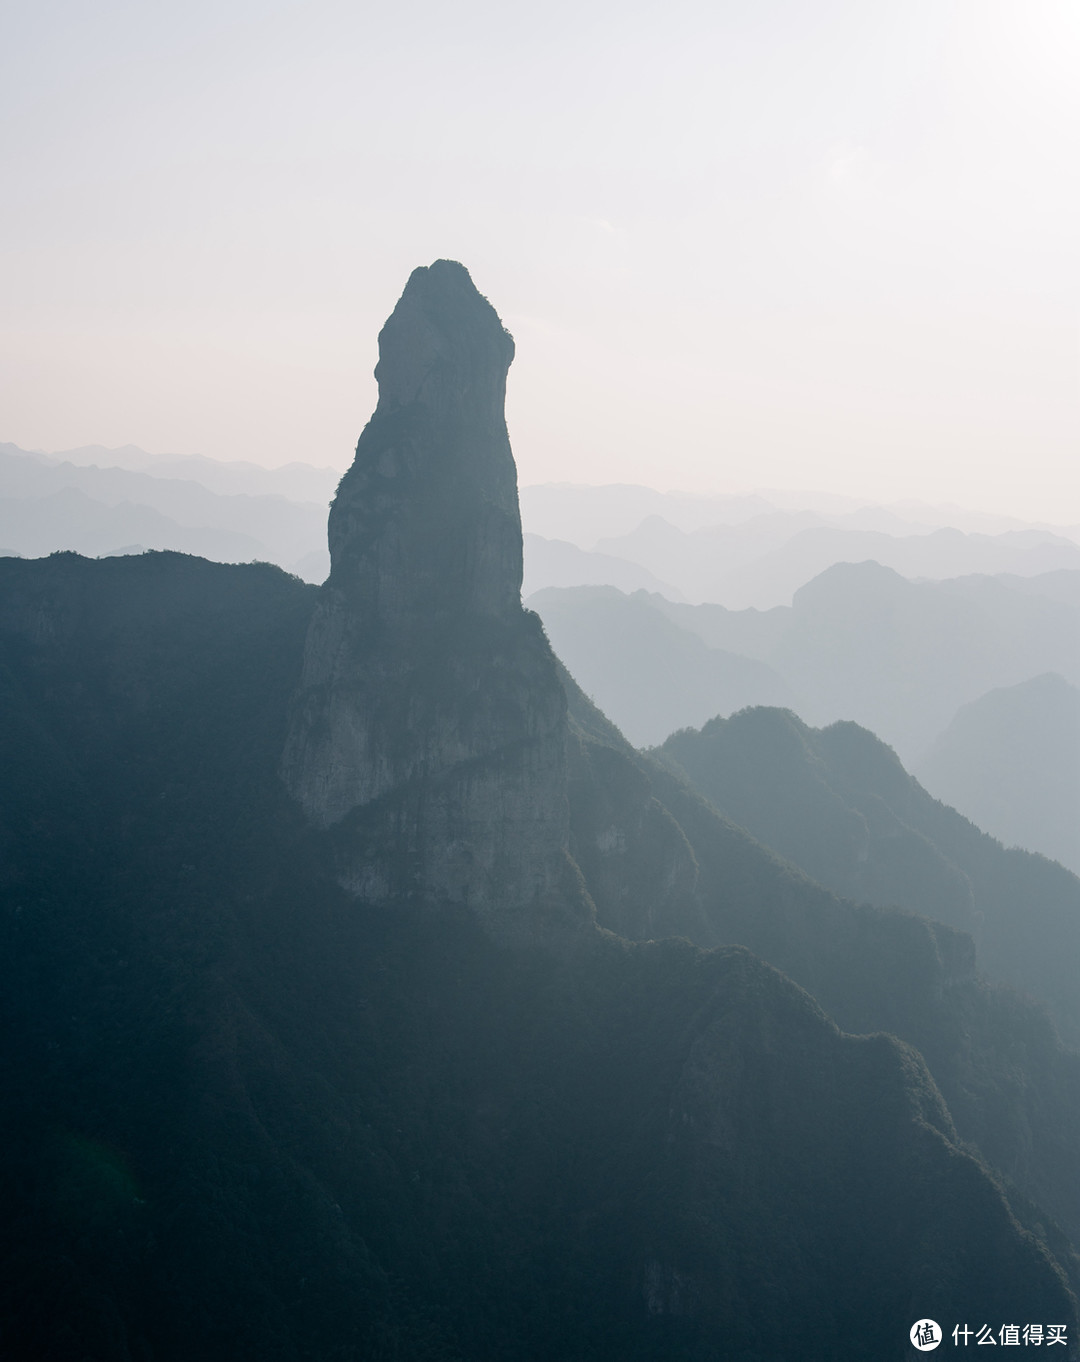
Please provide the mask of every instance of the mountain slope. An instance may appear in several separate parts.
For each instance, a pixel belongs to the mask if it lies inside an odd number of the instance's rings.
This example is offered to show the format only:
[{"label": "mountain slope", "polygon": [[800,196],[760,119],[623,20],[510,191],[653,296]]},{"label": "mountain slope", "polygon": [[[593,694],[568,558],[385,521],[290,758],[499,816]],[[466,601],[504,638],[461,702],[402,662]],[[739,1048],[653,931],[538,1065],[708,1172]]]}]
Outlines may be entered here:
[{"label": "mountain slope", "polygon": [[312,834],[273,773],[313,605],[313,592],[267,568],[217,566],[167,555],[93,563],[70,556],[3,566],[3,634],[11,689],[2,803],[5,832],[3,989],[8,1029],[3,1120],[5,1352],[15,1358],[111,1357],[476,1357],[666,1358],[723,1355],[861,1358],[869,1329],[899,1358],[912,1318],[958,1310],[1072,1321],[1073,1305],[1045,1245],[1023,1235],[977,1159],[962,1152],[938,1092],[916,1053],[889,1037],[843,1038],[803,992],[743,950],[700,952],[684,942],[634,946],[601,933],[567,952],[500,947],[461,906],[357,902],[336,885],[326,834]]},{"label": "mountain slope", "polygon": [[[503,1359],[845,1359],[906,1356],[913,1319],[1005,1316],[1077,1326],[1072,1248],[1045,1208],[1070,1210],[1069,1189],[1043,1152],[1062,1129],[1056,1108],[1036,1150],[1026,1152],[993,1106],[1009,1096],[1001,1055],[1043,1044],[1028,1011],[974,978],[971,939],[921,918],[846,904],[776,859],[661,766],[638,757],[560,672],[534,616],[520,610],[521,538],[501,393],[513,345],[459,264],[416,271],[380,339],[379,402],[330,514],[331,579],[317,592],[265,565],[228,567],[173,555],[0,561],[2,886],[3,1112],[2,1347],[15,1358]],[[921,1029],[981,1091],[965,1098],[1043,1201],[1004,1188],[961,1135],[922,1057],[896,1035],[844,1035],[809,993],[737,941],[786,959],[843,1023]],[[724,948],[631,940],[596,926],[650,911],[659,929],[693,921]],[[1044,1076],[1029,1062],[1030,1101],[1045,1099]]]},{"label": "mountain slope", "polygon": [[[973,576],[940,582],[911,582],[874,562],[835,565],[796,592],[793,606],[735,611],[716,605],[686,605],[637,592],[629,601],[607,588],[549,589],[529,601],[541,613],[557,651],[600,706],[617,718],[631,740],[642,745],[660,741],[676,728],[699,725],[738,706],[767,704],[794,708],[806,722],[818,727],[849,718],[878,734],[912,765],[920,760],[960,707],[994,688],[1018,684],[1042,672],[1054,671],[1073,684],[1080,684],[1080,613],[1071,572],[1024,579]],[[713,679],[710,656],[657,623],[658,615],[716,651],[736,656],[747,683],[736,706]],[[648,630],[656,641],[656,654],[644,669],[622,624],[632,612],[638,634]],[[663,681],[666,655],[679,659],[673,681]],[[769,672],[749,672],[749,661],[765,665]]]},{"label": "mountain slope", "polygon": [[612,586],[562,590],[550,587],[529,597],[528,605],[540,615],[553,648],[575,678],[637,746],[657,745],[675,728],[694,722],[702,723],[716,713],[732,712],[768,697],[771,704],[797,704],[796,693],[789,683],[765,662],[704,644],[697,636],[669,620],[643,591],[627,596]]},{"label": "mountain slope", "polygon": [[[935,850],[925,830],[906,826],[875,793],[867,799],[874,839],[863,828],[862,849],[901,834],[874,872],[880,877],[902,865],[909,893],[937,882],[941,906],[953,911],[952,928],[896,908],[856,905],[834,897],[730,821],[693,789],[667,751],[653,755],[636,753],[564,673],[574,733],[571,764],[571,849],[584,873],[602,925],[629,936],[681,935],[701,944],[744,944],[809,990],[846,1031],[892,1031],[923,1053],[963,1135],[1006,1175],[1021,1205],[1027,1196],[1044,1209],[1025,1212],[1027,1224],[1045,1223],[1047,1211],[1080,1238],[1080,1176],[1072,1133],[1080,1119],[1080,1055],[1063,1045],[1039,998],[1053,998],[1063,1030],[1075,1025],[1073,950],[1078,912],[1075,878],[1043,859],[1006,852],[952,811],[921,797],[948,818],[937,829],[945,850]],[[956,926],[981,930],[980,917],[996,917],[999,947],[1031,934],[1031,908],[1042,923],[1035,949],[1055,958],[1047,975],[1034,978],[1032,999],[976,974],[974,941]],[[798,756],[779,769],[800,793],[787,806],[828,845],[847,846],[852,824],[864,817],[848,792],[840,797],[822,780],[816,760],[800,777]],[[747,822],[758,792],[776,792],[777,756],[798,746],[741,727],[742,714],[729,722],[758,771],[747,779]],[[868,740],[847,745],[849,762],[859,771],[855,756],[888,785],[915,786],[886,748],[851,724],[835,730]],[[1000,978],[1014,977],[1018,966],[999,950],[988,966]],[[1031,959],[1033,947],[1025,942],[1016,950],[1020,963]],[[875,783],[864,773],[854,784],[863,791]],[[971,882],[954,862],[973,865]],[[1002,855],[979,864],[987,847]],[[1060,1246],[1065,1260],[1076,1263],[1072,1249]],[[800,729],[791,715],[778,718]]]},{"label": "mountain slope", "polygon": [[987,973],[1049,1003],[1062,1030],[1074,1044],[1080,1044],[1080,998],[1075,984],[1080,961],[1080,879],[1041,857],[1006,849],[954,810],[934,799],[905,771],[893,752],[868,732],[849,722],[812,730],[789,712],[761,708],[710,721],[698,732],[686,730],[671,735],[661,750],[719,810],[835,892],[882,906],[899,905],[975,934],[981,966]]},{"label": "mountain slope", "polygon": [[992,691],[962,707],[916,769],[920,779],[941,799],[961,810],[978,825],[1008,845],[1017,845],[1053,858],[1080,874],[1080,689],[1051,672],[1012,687]]}]

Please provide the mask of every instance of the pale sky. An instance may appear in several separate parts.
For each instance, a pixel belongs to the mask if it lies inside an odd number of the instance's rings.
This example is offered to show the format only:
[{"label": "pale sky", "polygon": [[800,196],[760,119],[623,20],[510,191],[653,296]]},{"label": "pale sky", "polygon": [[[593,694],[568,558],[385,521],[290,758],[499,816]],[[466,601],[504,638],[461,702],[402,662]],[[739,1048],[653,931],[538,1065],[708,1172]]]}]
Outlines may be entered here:
[{"label": "pale sky", "polygon": [[462,260],[518,341],[507,411],[522,481],[636,482],[701,491],[798,486],[882,500],[913,496],[1054,521],[1080,521],[1080,0],[699,0],[500,3],[395,0],[395,4],[8,0],[0,20],[0,440],[47,450],[97,443],[277,464],[292,459],[345,466],[374,401],[375,336],[414,266],[444,256]]}]

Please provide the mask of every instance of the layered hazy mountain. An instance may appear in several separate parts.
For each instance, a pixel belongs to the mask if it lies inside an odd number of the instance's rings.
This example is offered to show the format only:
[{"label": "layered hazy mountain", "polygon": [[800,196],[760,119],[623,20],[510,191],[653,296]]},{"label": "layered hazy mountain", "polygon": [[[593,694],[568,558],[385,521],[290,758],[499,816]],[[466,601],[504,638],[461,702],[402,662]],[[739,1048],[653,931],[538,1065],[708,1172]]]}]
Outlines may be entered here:
[{"label": "layered hazy mountain", "polygon": [[219,460],[197,455],[154,455],[132,445],[117,448],[89,445],[52,454],[35,456],[51,463],[69,463],[78,467],[116,468],[143,473],[161,479],[195,482],[220,495],[277,496],[293,501],[329,505],[343,470],[298,460],[273,468],[242,460]]},{"label": "layered hazy mountain", "polygon": [[553,647],[580,686],[637,747],[657,745],[675,729],[702,724],[717,714],[729,714],[749,705],[768,704],[802,708],[800,692],[763,657],[729,648],[714,647],[666,613],[667,600],[643,591],[630,594],[605,586],[543,590],[528,598],[527,604],[540,615]]},{"label": "layered hazy mountain", "polygon": [[[721,811],[672,760],[636,752],[559,664],[534,614],[521,608],[522,538],[502,393],[514,344],[461,265],[443,261],[414,273],[380,337],[379,401],[329,515],[330,577],[317,588],[266,564],[227,565],[172,553],[0,561],[0,829],[5,1020],[0,1345],[12,1358],[213,1358],[654,1362],[903,1359],[914,1320],[1043,1321],[1076,1338],[1080,1226],[1080,1056],[1061,1040],[1076,1018],[1057,982],[1075,970],[1075,910],[1066,893],[1034,925],[1055,971],[1024,995],[979,970],[980,898],[945,892],[911,909],[857,903],[807,875]],[[1028,878],[1000,890],[1000,931],[1034,934]]]},{"label": "layered hazy mountain", "polygon": [[192,553],[225,562],[270,561],[311,581],[322,581],[329,565],[325,547],[325,511],[339,476],[332,470],[294,464],[275,470],[198,458],[155,458],[133,447],[109,450],[94,446],[51,457],[30,452],[0,444],[0,551],[24,557],[39,557],[58,550],[74,550],[93,557],[164,549]]},{"label": "layered hazy mountain", "polygon": [[[676,601],[719,603],[735,609],[791,604],[792,593],[834,562],[873,559],[911,577],[937,579],[972,573],[1012,573],[1025,576],[1080,567],[1080,527],[1051,527],[912,503],[873,507],[835,496],[769,491],[740,496],[692,496],[637,487],[538,485],[522,490],[526,596],[547,587],[610,585],[627,592],[643,589]],[[68,548],[94,556],[168,548],[226,561],[269,560],[313,582],[323,581],[330,566],[322,536],[322,521],[341,471],[297,461],[273,470],[249,462],[151,454],[132,445],[114,449],[93,445],[49,455],[0,444],[0,551],[30,557]]]},{"label": "layered hazy mountain", "polygon": [[[523,489],[523,517],[526,528],[541,536],[570,542],[591,555],[633,563],[671,585],[667,597],[740,609],[791,605],[794,592],[834,563],[872,560],[909,578],[938,580],[962,575],[1011,573],[1027,577],[1059,569],[1080,569],[1080,526],[1032,526],[1020,521],[910,503],[876,507],[841,498],[766,491],[747,496],[697,497],[633,487],[546,486]],[[607,584],[627,589],[623,581],[601,575],[600,564],[582,560],[579,582],[551,580],[544,585]]]},{"label": "layered hazy mountain", "polygon": [[[834,565],[797,592],[791,606],[762,611],[676,603],[654,593],[623,594],[611,588],[580,588],[537,592],[529,602],[541,614],[556,650],[582,685],[639,746],[658,743],[677,727],[694,726],[746,704],[786,704],[815,726],[850,718],[879,735],[909,763],[919,763],[962,706],[997,688],[1016,686],[1044,672],[1055,672],[1071,685],[1080,684],[1080,572],[1058,571],[1031,578],[972,576],[937,582],[913,582],[873,562]],[[710,678],[720,668],[730,669],[738,659],[758,690],[731,695]],[[651,645],[658,653],[654,665],[643,670],[641,660]],[[665,674],[664,656],[675,656],[676,638],[680,663]]]},{"label": "layered hazy mountain", "polygon": [[[539,535],[570,540],[585,548],[594,547],[598,540],[628,535],[650,517],[660,517],[687,534],[717,526],[737,526],[772,513],[798,513],[811,517],[808,523],[829,524],[861,530],[924,532],[944,528],[989,535],[1039,528],[1016,517],[977,512],[952,504],[938,505],[909,499],[880,505],[844,495],[807,490],[763,489],[750,493],[709,495],[662,491],[634,484],[581,485],[568,483],[525,485],[521,490],[522,521]],[[1041,529],[1076,540],[1080,534],[1080,525],[1044,525]]]},{"label": "layered hazy mountain", "polygon": [[1080,689],[1059,675],[1047,673],[1013,686],[995,689],[962,707],[915,770],[926,787],[942,800],[965,812],[974,822],[1006,844],[1035,848],[1080,874]]},{"label": "layered hazy mountain", "polygon": [[[1039,856],[1006,847],[929,793],[904,769],[894,752],[868,731],[848,721],[813,730],[786,709],[755,708],[672,734],[659,750],[722,812],[766,845],[841,895],[885,907],[902,906],[973,933],[982,967],[988,974],[1049,1002],[1061,1027],[1080,1044],[1080,999],[1076,971],[1080,956],[1080,879]],[[1045,678],[1033,687],[1038,694],[1058,689]],[[1078,753],[1068,753],[1074,771]]]},{"label": "layered hazy mountain", "polygon": [[[639,746],[660,743],[669,733],[751,705],[788,705],[815,726],[851,718],[884,737],[938,794],[1002,839],[1077,866],[1079,758],[1072,711],[1058,693],[1040,706],[1033,678],[1047,670],[1074,687],[1080,680],[1080,563],[1077,526],[1052,527],[912,503],[881,507],[803,494],[696,497],[635,487],[546,486],[523,489],[526,524],[553,538],[532,540],[525,585],[558,651],[581,684]],[[989,698],[982,726],[964,710],[993,690],[1019,688],[1012,716]]]},{"label": "layered hazy mountain", "polygon": [[683,599],[677,588],[657,578],[648,569],[633,561],[610,554],[585,551],[567,540],[551,539],[526,532],[523,545],[525,570],[522,591],[525,598],[544,588],[584,585],[609,585],[628,593],[640,590],[659,593],[669,600],[679,601]]},{"label": "layered hazy mountain", "polygon": [[[686,534],[657,516],[647,519],[632,534],[598,541],[598,550],[638,562],[675,585],[689,601],[720,603],[739,610],[789,604],[795,592],[834,563],[872,560],[909,578],[942,579],[962,574],[1008,572],[1029,576],[1060,568],[1080,569],[1080,545],[1070,538],[1044,530],[1014,530],[995,535],[965,533],[952,527],[926,531],[896,521],[888,530],[854,528],[850,525],[823,524],[811,513],[774,512],[733,527],[712,527]],[[861,511],[844,520],[891,520],[883,513]]]}]

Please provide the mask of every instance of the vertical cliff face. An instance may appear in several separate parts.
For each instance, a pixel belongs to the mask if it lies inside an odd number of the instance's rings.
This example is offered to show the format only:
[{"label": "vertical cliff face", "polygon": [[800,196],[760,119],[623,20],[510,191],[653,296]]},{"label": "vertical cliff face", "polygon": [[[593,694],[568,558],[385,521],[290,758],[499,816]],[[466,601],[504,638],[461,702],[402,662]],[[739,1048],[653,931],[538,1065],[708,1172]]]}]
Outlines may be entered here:
[{"label": "vertical cliff face", "polygon": [[341,593],[368,625],[378,622],[394,630],[475,616],[509,619],[520,614],[521,540],[515,469],[504,416],[505,383],[515,346],[490,304],[477,291],[464,267],[454,262],[442,261],[415,271],[379,338],[378,405],[358,444],[355,460],[342,482],[330,513],[331,589]]},{"label": "vertical cliff face", "polygon": [[373,899],[415,894],[467,903],[486,915],[554,903],[567,875],[566,701],[538,619],[520,608],[521,538],[514,464],[502,408],[514,343],[461,264],[441,260],[414,273],[379,339],[379,400],[330,511],[329,530],[332,569],[311,626],[282,765],[283,780],[315,826],[334,830],[342,881],[354,892]]}]

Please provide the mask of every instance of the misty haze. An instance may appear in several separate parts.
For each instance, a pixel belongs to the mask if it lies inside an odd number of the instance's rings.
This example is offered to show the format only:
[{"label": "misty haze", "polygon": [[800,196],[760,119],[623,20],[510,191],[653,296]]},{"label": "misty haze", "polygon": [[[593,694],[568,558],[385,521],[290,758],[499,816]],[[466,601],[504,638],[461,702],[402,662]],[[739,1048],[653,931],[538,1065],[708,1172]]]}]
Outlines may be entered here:
[{"label": "misty haze", "polygon": [[865,1362],[975,1345],[1080,1349],[1080,537],[1076,323],[1080,22],[1073,0],[846,3],[511,9],[272,4],[90,9],[16,4],[0,52],[9,210],[0,229],[0,905],[4,1102],[0,1108],[0,1354],[17,1362]]}]

